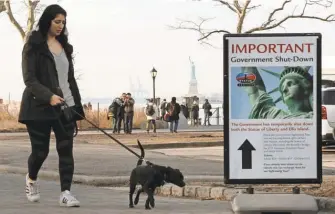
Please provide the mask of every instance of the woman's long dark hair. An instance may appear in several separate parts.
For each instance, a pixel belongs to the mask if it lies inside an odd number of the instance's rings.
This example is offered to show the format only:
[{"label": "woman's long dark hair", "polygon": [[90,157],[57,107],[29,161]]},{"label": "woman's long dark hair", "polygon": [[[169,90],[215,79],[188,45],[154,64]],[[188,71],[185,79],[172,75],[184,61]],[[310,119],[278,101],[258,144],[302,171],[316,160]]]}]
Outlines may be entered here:
[{"label": "woman's long dark hair", "polygon": [[[52,20],[55,19],[56,16],[60,14],[64,15],[65,19],[67,15],[67,12],[60,6],[56,4],[52,4],[52,5],[47,6],[43,12],[38,22],[38,31],[46,38],[50,28]],[[63,47],[66,53],[69,54],[68,47],[69,49],[68,37],[66,33],[67,32],[66,23],[65,23],[62,31],[56,38],[61,44]],[[72,56],[68,56],[68,57],[72,59]]]}]

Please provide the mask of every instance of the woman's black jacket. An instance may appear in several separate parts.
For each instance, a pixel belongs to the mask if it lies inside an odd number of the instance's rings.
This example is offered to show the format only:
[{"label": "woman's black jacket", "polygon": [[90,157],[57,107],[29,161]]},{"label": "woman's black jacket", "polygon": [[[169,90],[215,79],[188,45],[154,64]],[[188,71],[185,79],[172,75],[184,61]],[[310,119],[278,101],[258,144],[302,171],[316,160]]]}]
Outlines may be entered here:
[{"label": "woman's black jacket", "polygon": [[[59,107],[53,107],[49,104],[52,95],[55,94],[59,95],[60,90],[55,62],[52,53],[49,51],[46,40],[39,31],[33,31],[29,37],[23,48],[22,55],[22,69],[23,79],[26,86],[23,92],[18,122],[25,124],[30,121],[49,120],[57,119],[61,112]],[[69,62],[69,67],[68,80],[75,103],[75,110],[85,118],[81,101],[81,96],[74,75],[74,67],[71,57],[73,50],[73,46],[69,45],[67,47],[63,47],[68,58]],[[75,115],[74,120],[81,120],[81,116]]]}]

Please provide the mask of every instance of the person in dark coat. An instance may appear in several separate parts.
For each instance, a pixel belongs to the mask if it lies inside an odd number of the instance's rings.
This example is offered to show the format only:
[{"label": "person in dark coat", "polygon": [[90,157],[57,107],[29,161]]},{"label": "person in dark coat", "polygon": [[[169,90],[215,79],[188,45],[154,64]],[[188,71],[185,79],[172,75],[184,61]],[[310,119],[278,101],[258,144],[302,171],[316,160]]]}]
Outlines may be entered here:
[{"label": "person in dark coat", "polygon": [[[48,155],[49,151],[50,138],[51,130],[53,130],[56,140],[56,147],[59,158],[60,187],[61,192],[59,201],[60,205],[70,207],[79,206],[79,201],[70,193],[74,170],[73,145],[73,138],[76,121],[81,120],[85,117],[81,100],[81,96],[74,75],[74,69],[72,56],[73,48],[68,42],[66,26],[66,11],[58,5],[51,5],[46,7],[38,23],[38,29],[31,32],[23,48],[22,55],[22,65],[23,79],[26,87],[23,92],[18,121],[26,125],[29,135],[31,143],[31,153],[28,159],[28,172],[26,176],[26,195],[29,201],[36,202],[40,200],[38,181],[37,177],[41,167]],[[73,113],[72,109],[79,113],[79,115]],[[68,105],[60,105],[65,102]]]},{"label": "person in dark coat", "polygon": [[120,132],[122,119],[123,119],[122,117],[124,106],[123,96],[119,96],[121,97],[116,97],[113,101],[109,109],[109,111],[111,111],[113,115],[112,117],[113,121],[113,133],[117,133],[119,134]]},{"label": "person in dark coat", "polygon": [[124,103],[126,98],[126,93],[122,93],[121,97],[122,105],[119,109],[118,111],[119,113],[118,112],[119,117],[117,117],[117,129],[119,134],[121,129],[121,125],[123,122],[123,127],[124,133],[126,133],[125,122],[124,117],[125,119],[125,107]]},{"label": "person in dark coat", "polygon": [[196,101],[194,101],[191,108],[192,116],[192,125],[197,126],[199,125],[199,106]]},{"label": "person in dark coat", "polygon": [[126,95],[124,102],[124,126],[125,130],[124,130],[126,134],[131,134],[132,132],[133,127],[134,109],[135,100],[132,98],[131,93],[128,92]]},{"label": "person in dark coat", "polygon": [[176,97],[172,97],[171,102],[168,103],[166,109],[170,116],[169,117],[169,124],[170,132],[173,133],[177,133],[178,126],[179,122],[179,114],[181,110],[180,104],[176,102]]},{"label": "person in dark coat", "polygon": [[210,123],[211,111],[210,111],[212,108],[211,104],[209,103],[208,99],[205,99],[205,103],[204,103],[202,108],[204,109],[204,123],[205,127],[208,121],[208,126],[212,125]]}]

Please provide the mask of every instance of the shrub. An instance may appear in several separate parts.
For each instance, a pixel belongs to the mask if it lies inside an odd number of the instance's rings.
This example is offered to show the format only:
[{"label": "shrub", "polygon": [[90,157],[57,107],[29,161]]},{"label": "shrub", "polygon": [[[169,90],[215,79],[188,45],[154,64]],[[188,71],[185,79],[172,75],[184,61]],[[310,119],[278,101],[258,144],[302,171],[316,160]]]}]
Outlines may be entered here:
[{"label": "shrub", "polygon": [[[18,122],[18,116],[20,107],[20,103],[16,102],[12,102],[11,104],[0,104],[0,130],[15,130],[26,129],[25,125]],[[101,109],[99,110],[85,110],[85,114],[87,119],[101,128],[111,128],[112,121],[107,119],[107,109]],[[134,114],[133,124],[133,128],[141,128],[146,121],[146,116],[141,108],[136,108]],[[78,127],[81,129],[94,128],[91,124],[84,120],[78,122]]]}]

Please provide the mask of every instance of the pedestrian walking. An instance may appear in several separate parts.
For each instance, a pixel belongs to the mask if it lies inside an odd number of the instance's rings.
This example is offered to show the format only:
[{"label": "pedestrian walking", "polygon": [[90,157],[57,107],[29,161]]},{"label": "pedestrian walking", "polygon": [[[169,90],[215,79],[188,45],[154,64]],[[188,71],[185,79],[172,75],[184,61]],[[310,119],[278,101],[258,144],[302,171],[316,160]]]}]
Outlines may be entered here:
[{"label": "pedestrian walking", "polygon": [[[81,96],[74,75],[74,68],[72,59],[73,47],[69,44],[67,35],[66,22],[67,13],[63,8],[58,5],[54,4],[45,8],[38,22],[38,29],[33,31],[29,36],[23,48],[22,55],[22,65],[23,79],[26,86],[22,96],[19,118],[19,122],[25,124],[30,138],[31,146],[31,153],[28,159],[28,173],[26,176],[26,195],[28,200],[32,202],[36,202],[40,200],[40,194],[38,182],[38,174],[42,165],[47,157],[49,152],[51,128],[55,134],[56,142],[56,147],[59,158],[60,195],[59,204],[67,207],[79,206],[80,203],[70,191],[74,172],[73,143],[73,137],[76,121],[83,119],[72,112],[70,108],[76,109],[75,111],[84,116],[83,107],[81,103]],[[59,106],[64,102],[67,104],[68,108]]]},{"label": "pedestrian walking", "polygon": [[146,129],[148,134],[150,130],[150,126],[152,126],[153,130],[153,133],[156,133],[156,122],[158,109],[156,105],[153,101],[155,100],[151,99],[150,99],[145,108],[145,114],[147,118]]}]

